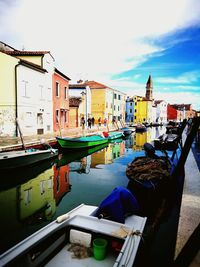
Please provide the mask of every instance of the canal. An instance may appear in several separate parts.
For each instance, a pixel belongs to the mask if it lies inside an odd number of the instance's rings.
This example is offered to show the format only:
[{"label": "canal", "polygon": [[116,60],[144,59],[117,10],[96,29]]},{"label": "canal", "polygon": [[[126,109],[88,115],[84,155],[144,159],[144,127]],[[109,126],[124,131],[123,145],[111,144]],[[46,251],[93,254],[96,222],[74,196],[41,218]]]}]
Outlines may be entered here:
[{"label": "canal", "polygon": [[78,205],[82,203],[94,205],[99,205],[102,200],[117,186],[127,187],[128,179],[125,172],[128,164],[132,161],[135,156],[142,151],[144,142],[150,142],[165,131],[165,127],[154,127],[148,128],[147,132],[141,133],[134,133],[127,139],[111,143],[105,147],[97,147],[87,151],[75,152],[68,152],[64,154],[59,154],[58,158],[21,171],[1,175],[0,184],[0,207],[1,211],[0,232],[0,253],[1,253],[23,239],[49,223],[58,216],[67,212]]}]

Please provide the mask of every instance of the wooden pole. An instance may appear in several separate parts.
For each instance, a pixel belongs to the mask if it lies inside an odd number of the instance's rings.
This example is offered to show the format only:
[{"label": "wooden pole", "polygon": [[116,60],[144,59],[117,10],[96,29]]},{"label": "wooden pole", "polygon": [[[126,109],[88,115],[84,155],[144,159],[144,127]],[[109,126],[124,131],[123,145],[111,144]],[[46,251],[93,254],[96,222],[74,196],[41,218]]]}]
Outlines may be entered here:
[{"label": "wooden pole", "polygon": [[19,121],[18,123],[18,118],[16,118],[16,123],[18,128],[18,132],[19,131],[22,144],[22,147],[25,151],[26,149],[23,137],[22,132],[20,128]]}]

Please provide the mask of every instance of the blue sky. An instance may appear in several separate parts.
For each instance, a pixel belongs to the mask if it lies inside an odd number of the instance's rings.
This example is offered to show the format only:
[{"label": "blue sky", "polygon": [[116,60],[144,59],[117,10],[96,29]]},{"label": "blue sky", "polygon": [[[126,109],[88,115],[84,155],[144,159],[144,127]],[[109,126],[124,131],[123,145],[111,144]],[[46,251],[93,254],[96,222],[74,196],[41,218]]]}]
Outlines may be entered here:
[{"label": "blue sky", "polygon": [[149,1],[143,0],[57,0],[0,0],[0,40],[18,49],[33,50],[50,50],[56,61],[55,65],[75,82],[80,79],[97,81],[124,92],[129,96],[138,95],[145,95],[145,86],[150,73],[153,77],[153,98],[165,100],[169,103],[191,103],[194,109],[200,109],[200,0],[153,0]]}]

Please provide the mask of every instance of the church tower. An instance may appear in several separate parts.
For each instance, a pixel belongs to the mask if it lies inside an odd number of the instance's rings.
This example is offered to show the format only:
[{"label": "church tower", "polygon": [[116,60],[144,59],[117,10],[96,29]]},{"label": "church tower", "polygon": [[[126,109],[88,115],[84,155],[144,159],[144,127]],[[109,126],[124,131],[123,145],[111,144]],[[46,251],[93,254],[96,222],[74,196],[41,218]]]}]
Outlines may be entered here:
[{"label": "church tower", "polygon": [[153,98],[152,94],[153,88],[153,84],[152,79],[150,74],[147,82],[146,85],[146,99],[151,100],[152,100],[152,96]]}]

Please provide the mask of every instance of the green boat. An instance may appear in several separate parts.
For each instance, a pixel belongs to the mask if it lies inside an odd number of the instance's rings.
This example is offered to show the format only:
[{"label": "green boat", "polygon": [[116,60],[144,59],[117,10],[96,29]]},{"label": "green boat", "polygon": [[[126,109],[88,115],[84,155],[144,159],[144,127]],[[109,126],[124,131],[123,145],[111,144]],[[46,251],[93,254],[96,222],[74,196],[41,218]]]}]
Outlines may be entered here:
[{"label": "green boat", "polygon": [[100,135],[91,135],[93,136],[88,136],[76,138],[62,137],[56,137],[57,140],[59,144],[62,148],[69,149],[82,149],[91,147],[96,146],[103,144],[108,143],[108,137],[104,137]]},{"label": "green boat", "polygon": [[123,132],[113,131],[115,132],[109,132],[109,138],[108,136],[109,141],[117,139],[124,137],[124,136]]}]

